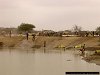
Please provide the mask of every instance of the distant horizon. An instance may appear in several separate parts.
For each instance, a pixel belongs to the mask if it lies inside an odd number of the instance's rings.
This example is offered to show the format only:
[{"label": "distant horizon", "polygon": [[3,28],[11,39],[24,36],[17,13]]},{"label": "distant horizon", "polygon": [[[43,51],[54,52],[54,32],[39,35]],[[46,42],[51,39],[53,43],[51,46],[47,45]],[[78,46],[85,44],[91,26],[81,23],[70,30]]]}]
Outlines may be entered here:
[{"label": "distant horizon", "polygon": [[[68,29],[56,30],[43,28],[41,29],[36,28],[38,27],[32,29],[39,31],[46,30],[60,31],[71,30],[72,30],[74,25],[72,27]],[[0,28],[16,28],[21,25],[17,25],[19,26],[0,26]],[[94,30],[90,30],[92,29],[88,30],[90,29],[84,30],[84,29],[82,26],[82,31],[96,31],[97,26]],[[30,23],[29,22],[29,24],[30,24]],[[77,24],[77,26],[78,26],[78,25]],[[81,26],[80,25],[80,27],[81,27]]]}]

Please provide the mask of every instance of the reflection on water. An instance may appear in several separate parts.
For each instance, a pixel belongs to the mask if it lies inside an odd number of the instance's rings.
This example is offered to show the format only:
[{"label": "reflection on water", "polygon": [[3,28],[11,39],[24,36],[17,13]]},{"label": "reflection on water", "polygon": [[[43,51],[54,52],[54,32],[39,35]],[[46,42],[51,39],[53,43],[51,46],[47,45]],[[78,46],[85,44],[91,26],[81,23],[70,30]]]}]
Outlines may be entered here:
[{"label": "reflection on water", "polygon": [[86,62],[83,60],[82,59],[83,56],[80,56],[77,51],[71,50],[62,51],[60,50],[49,50],[43,49],[39,50],[29,49],[5,49],[0,51],[0,75],[65,75],[65,72],[72,71],[99,71],[100,73],[100,66],[93,64],[95,63],[90,63]]}]

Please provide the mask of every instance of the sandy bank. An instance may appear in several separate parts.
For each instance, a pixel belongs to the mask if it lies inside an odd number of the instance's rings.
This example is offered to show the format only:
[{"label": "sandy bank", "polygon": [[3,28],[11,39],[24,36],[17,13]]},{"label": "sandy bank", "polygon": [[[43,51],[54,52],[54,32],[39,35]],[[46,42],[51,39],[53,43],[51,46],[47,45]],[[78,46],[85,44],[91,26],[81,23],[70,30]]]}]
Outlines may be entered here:
[{"label": "sandy bank", "polygon": [[[20,36],[15,36],[11,38],[9,37],[4,37],[0,36],[0,42],[3,42],[4,43],[4,47],[17,47],[24,43],[25,42],[26,43],[27,42],[27,45],[30,44],[34,46],[34,45],[38,45],[42,47],[44,46],[44,41],[46,41],[46,47],[49,48],[54,48],[60,45],[62,45],[66,47],[73,47],[80,44],[86,44],[86,48],[87,50],[91,50],[100,49],[100,46],[98,46],[100,42],[98,41],[98,37],[50,37],[40,36],[36,36],[36,37],[35,41],[32,41],[32,36],[30,36],[28,42],[25,38],[25,35],[24,37]],[[25,40],[27,41],[23,41],[24,40]],[[22,46],[24,46],[23,44]]]},{"label": "sandy bank", "polygon": [[100,65],[100,55],[96,54],[94,54],[83,58],[84,60],[90,63],[94,63],[98,65]]},{"label": "sandy bank", "polygon": [[5,36],[0,36],[0,42],[4,43],[3,44],[3,47],[15,47],[16,44],[20,42],[25,38],[21,36],[14,36],[10,38],[9,36],[3,37]]},{"label": "sandy bank", "polygon": [[58,46],[62,45],[66,47],[73,47],[77,45],[84,44],[86,44],[86,50],[93,50],[100,49],[100,46],[98,46],[100,42],[97,40],[99,40],[98,37],[61,37],[63,38],[59,37],[49,37],[37,36],[35,41],[34,42],[32,41],[32,37],[31,36],[29,41],[31,42],[33,42],[34,46],[35,45],[39,45],[43,47],[44,43],[45,40],[46,42],[46,47],[49,48],[54,48]]}]

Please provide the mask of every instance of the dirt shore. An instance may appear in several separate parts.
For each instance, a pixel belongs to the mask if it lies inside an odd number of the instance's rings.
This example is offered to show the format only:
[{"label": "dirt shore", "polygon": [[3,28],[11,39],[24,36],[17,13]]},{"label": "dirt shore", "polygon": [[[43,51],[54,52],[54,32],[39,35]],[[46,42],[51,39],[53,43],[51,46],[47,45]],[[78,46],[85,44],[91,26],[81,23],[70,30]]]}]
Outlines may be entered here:
[{"label": "dirt shore", "polygon": [[24,38],[25,37],[19,36],[13,36],[10,38],[9,36],[5,36],[4,38],[4,36],[0,36],[0,41],[2,44],[1,43],[0,47],[15,47],[15,45],[22,41]]},{"label": "dirt shore", "polygon": [[94,54],[83,58],[83,60],[84,60],[90,63],[95,63],[96,65],[100,65],[100,55],[98,54]]},{"label": "dirt shore", "polygon": [[[99,40],[98,37],[52,37],[38,36],[35,38],[35,41],[32,41],[32,36],[30,36],[28,41],[26,42],[30,42],[28,43],[35,45],[40,45],[42,48],[44,45],[44,40],[46,43],[46,47],[49,48],[53,48],[63,45],[65,47],[73,47],[77,45],[84,44],[86,45],[86,50],[93,50],[100,49],[100,45],[99,47],[100,43],[98,40]],[[8,36],[5,37],[1,36],[0,37],[0,42],[4,43],[3,44],[3,47],[13,47],[20,46],[20,45],[24,39],[25,40],[26,40],[25,36],[12,36],[11,38]]]}]

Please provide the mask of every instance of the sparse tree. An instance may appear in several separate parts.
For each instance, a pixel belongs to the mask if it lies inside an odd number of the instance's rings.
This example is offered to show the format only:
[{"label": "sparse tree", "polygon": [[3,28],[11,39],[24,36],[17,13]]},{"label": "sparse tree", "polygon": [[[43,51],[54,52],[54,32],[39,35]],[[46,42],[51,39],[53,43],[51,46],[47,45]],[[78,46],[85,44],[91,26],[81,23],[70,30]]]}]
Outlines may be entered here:
[{"label": "sparse tree", "polygon": [[26,31],[30,32],[34,29],[32,28],[36,28],[35,27],[33,24],[23,23],[19,26],[18,27],[18,31],[21,32],[26,32]]},{"label": "sparse tree", "polygon": [[74,31],[77,36],[78,34],[82,29],[83,28],[77,25],[74,25],[73,28],[73,33]]},{"label": "sparse tree", "polygon": [[100,34],[100,27],[97,27],[96,30],[97,33]]},{"label": "sparse tree", "polygon": [[97,27],[96,30],[97,34],[98,32],[99,38],[99,42],[100,40],[100,27]]}]

